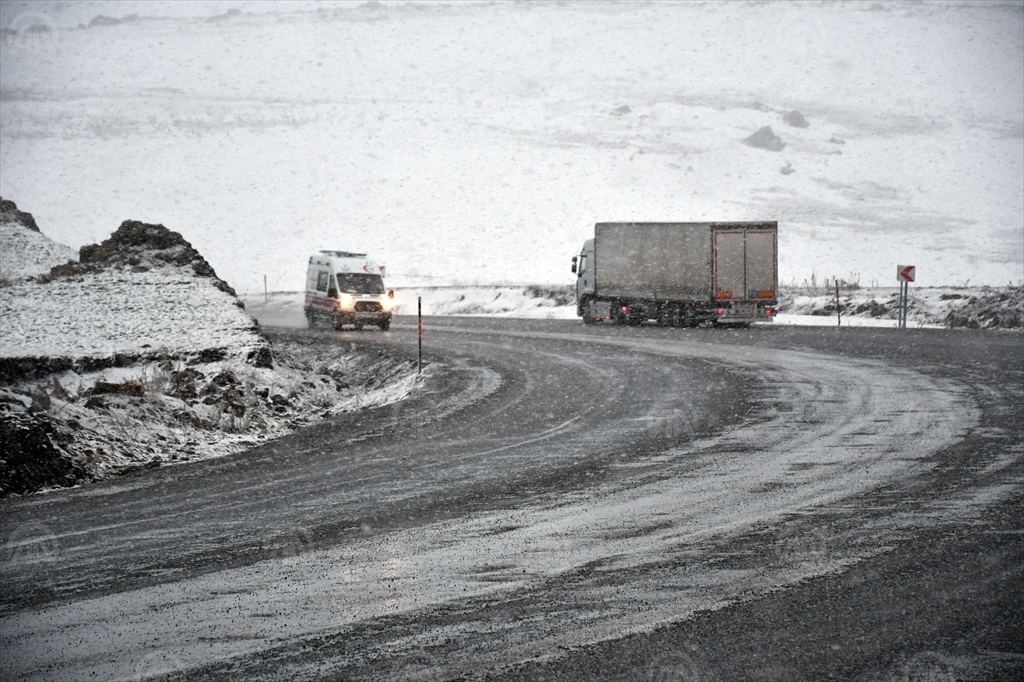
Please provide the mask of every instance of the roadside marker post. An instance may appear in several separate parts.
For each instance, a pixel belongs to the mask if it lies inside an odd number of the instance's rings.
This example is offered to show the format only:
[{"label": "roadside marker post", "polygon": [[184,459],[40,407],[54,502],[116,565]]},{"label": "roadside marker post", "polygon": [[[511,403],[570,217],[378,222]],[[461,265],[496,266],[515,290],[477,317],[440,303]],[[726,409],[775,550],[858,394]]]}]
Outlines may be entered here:
[{"label": "roadside marker post", "polygon": [[916,266],[910,265],[897,265],[897,278],[900,285],[899,311],[898,324],[898,328],[906,328],[909,287],[909,283],[915,281],[916,275]]},{"label": "roadside marker post", "polygon": [[422,319],[422,297],[417,297],[418,319],[417,327],[418,335],[418,374],[422,374],[422,340],[423,336]]},{"label": "roadside marker post", "polygon": [[836,297],[837,324],[837,326],[841,327],[841,315],[840,296],[839,281],[837,276],[835,281]]}]

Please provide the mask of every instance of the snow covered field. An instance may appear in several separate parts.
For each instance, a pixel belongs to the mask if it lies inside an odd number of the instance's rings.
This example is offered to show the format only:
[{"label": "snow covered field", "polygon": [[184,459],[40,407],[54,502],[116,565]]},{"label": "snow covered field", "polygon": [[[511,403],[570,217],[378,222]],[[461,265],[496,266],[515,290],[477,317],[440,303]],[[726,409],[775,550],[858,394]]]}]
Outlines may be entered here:
[{"label": "snow covered field", "polygon": [[[200,3],[3,3],[0,18],[9,31],[0,48],[0,193],[30,208],[55,240],[73,247],[102,240],[125,218],[161,223],[183,234],[239,292],[299,289],[307,254],[321,247],[368,251],[388,266],[392,286],[569,284],[568,261],[599,220],[771,219],[780,221],[780,279],[790,286],[834,276],[866,286],[893,286],[896,264],[916,264],[921,286],[1003,286],[1024,280],[1024,6],[1019,2],[718,2],[270,3],[220,0]],[[780,138],[775,151],[743,143],[766,125]]]}]

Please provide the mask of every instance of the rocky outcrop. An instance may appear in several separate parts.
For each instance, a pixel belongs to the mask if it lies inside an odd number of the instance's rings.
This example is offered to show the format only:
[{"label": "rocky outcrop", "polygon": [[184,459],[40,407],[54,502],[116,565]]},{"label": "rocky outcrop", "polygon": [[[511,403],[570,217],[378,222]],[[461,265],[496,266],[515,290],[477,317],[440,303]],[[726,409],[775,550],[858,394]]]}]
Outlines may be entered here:
[{"label": "rocky outcrop", "polygon": [[93,476],[85,462],[66,451],[64,445],[74,440],[74,424],[67,424],[48,416],[37,416],[20,404],[0,401],[0,497],[12,494],[21,495],[48,487],[68,487],[92,480]]},{"label": "rocky outcrop", "polygon": [[15,202],[0,198],[0,222],[14,222],[22,225],[36,232],[40,232],[32,214],[18,210]]},{"label": "rocky outcrop", "polygon": [[780,151],[785,147],[785,143],[775,134],[770,126],[765,126],[760,129],[747,138],[744,139],[744,143],[752,147],[773,151]]},{"label": "rocky outcrop", "polygon": [[[139,271],[144,271],[163,265],[174,265],[190,268],[197,276],[210,278],[215,287],[236,297],[234,289],[224,281],[218,278],[212,266],[177,232],[172,231],[160,224],[148,224],[137,221],[127,220],[103,243],[81,246],[79,262],[70,262],[55,267],[40,279],[45,283],[63,277],[115,267],[124,267]],[[239,300],[236,305],[245,307]]]}]

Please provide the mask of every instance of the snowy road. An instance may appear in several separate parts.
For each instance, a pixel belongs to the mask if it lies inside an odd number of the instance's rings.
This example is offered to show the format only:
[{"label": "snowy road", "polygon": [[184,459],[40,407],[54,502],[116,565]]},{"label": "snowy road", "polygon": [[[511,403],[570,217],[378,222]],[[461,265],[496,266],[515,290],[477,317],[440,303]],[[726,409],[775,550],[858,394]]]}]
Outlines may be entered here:
[{"label": "snowy road", "polygon": [[[2,679],[137,679],[165,675],[204,679],[346,679],[575,676],[573,671],[620,679],[763,679],[741,655],[715,656],[710,643],[692,649],[706,614],[725,619],[870,567],[877,574],[927,533],[993,532],[988,561],[957,570],[977,603],[1019,604],[1024,443],[1020,397],[1024,380],[1020,335],[853,329],[670,330],[582,326],[572,322],[438,318],[427,325],[428,371],[420,394],[404,404],[337,418],[241,456],[159,471],[66,492],[3,504]],[[946,653],[919,643],[876,647],[851,663],[808,632],[801,652],[775,650],[764,669],[897,677],[908,665],[959,666],[958,671],[1022,670],[1018,621],[989,623],[995,641]],[[415,335],[398,323],[390,334],[322,333],[323,341],[383,344],[392,352],[411,353]],[[654,635],[678,640],[671,647],[634,644],[628,661],[613,647]],[[992,512],[1011,510],[1009,527],[995,528]],[[923,600],[946,604],[949,596],[936,593]],[[860,608],[852,595],[842,608]]]}]

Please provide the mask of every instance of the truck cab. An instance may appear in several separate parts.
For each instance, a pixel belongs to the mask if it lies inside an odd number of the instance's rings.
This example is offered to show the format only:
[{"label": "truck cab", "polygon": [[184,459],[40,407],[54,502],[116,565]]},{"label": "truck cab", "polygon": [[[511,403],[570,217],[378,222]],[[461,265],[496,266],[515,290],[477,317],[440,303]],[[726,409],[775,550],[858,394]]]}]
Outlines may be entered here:
[{"label": "truck cab", "polygon": [[304,311],[310,328],[323,321],[339,330],[348,324],[358,330],[369,324],[377,326],[383,331],[388,331],[391,322],[394,294],[392,290],[385,290],[383,279],[384,269],[365,254],[333,250],[322,250],[309,257],[305,288]]},{"label": "truck cab", "polygon": [[579,255],[572,257],[572,272],[577,275],[576,288],[577,315],[581,317],[588,324],[601,319],[610,319],[611,305],[607,302],[593,300],[596,289],[595,266],[595,239],[589,239],[584,242],[583,247]]}]

